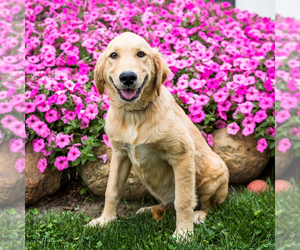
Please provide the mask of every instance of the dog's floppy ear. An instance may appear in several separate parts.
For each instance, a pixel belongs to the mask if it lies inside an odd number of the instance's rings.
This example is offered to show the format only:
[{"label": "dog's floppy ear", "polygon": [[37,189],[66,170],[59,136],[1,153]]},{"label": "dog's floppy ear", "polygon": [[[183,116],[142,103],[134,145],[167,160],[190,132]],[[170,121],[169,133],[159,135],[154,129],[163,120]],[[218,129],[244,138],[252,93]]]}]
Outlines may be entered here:
[{"label": "dog's floppy ear", "polygon": [[158,96],[160,96],[161,89],[161,85],[168,79],[168,75],[170,74],[170,70],[166,63],[163,59],[161,54],[156,47],[155,49],[154,47],[154,51],[153,64],[154,62],[156,76],[155,81],[155,85],[156,91]]},{"label": "dog's floppy ear", "polygon": [[99,57],[95,67],[94,74],[94,78],[97,90],[101,96],[104,92],[104,86],[105,82],[104,73],[105,57],[103,52]]}]

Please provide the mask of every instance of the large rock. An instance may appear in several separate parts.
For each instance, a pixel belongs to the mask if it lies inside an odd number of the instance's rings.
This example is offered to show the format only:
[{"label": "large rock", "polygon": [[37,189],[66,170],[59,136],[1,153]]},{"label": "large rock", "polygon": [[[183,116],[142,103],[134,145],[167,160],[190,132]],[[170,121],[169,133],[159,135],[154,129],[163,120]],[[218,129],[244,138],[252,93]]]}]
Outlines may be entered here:
[{"label": "large rock", "polygon": [[51,171],[51,166],[48,166],[44,172],[45,173],[41,173],[37,168],[38,160],[44,158],[43,153],[36,153],[33,149],[31,143],[27,143],[25,147],[25,203],[26,205],[35,203],[36,202],[44,197],[48,196],[56,192],[61,186],[61,181],[63,172],[56,169]]},{"label": "large rock", "polygon": [[18,153],[11,152],[8,143],[3,143],[0,147],[0,205],[7,205],[12,203],[22,198],[24,199],[24,182],[25,184],[24,170],[22,174],[15,168],[15,164],[17,159],[21,159],[23,158],[22,154]]},{"label": "large rock", "polygon": [[[111,157],[112,153],[110,147],[109,149],[106,145],[102,145],[94,148],[94,152],[96,156],[107,155],[107,162],[104,164],[102,159],[100,159],[96,162],[89,161],[79,168],[79,173],[84,182],[87,186],[93,193],[97,195],[104,196],[107,184],[109,174]],[[131,200],[135,200],[140,198],[148,194],[149,194],[147,190],[133,171],[131,171],[127,181],[124,188],[123,196],[127,199]]]},{"label": "large rock", "polygon": [[222,128],[213,132],[213,136],[214,142],[213,151],[217,153],[225,162],[229,170],[230,183],[235,184],[244,184],[249,182],[257,178],[264,169],[270,159],[270,155],[268,149],[261,153],[256,149],[257,144],[257,140],[250,135],[246,137],[239,132],[235,135],[228,134],[226,128]]},{"label": "large rock", "polygon": [[275,178],[278,179],[289,167],[290,166],[294,159],[294,151],[291,149],[290,149],[285,153],[282,152],[277,149],[278,145],[278,143],[276,143],[275,154]]}]

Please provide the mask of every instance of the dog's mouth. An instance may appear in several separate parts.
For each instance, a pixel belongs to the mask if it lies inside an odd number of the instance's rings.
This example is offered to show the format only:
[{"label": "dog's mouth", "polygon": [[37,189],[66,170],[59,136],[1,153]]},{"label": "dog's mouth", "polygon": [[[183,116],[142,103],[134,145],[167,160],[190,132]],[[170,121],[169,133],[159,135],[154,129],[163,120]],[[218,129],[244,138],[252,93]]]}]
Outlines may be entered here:
[{"label": "dog's mouth", "polygon": [[147,82],[148,76],[146,76],[144,80],[142,85],[138,88],[136,89],[129,88],[125,89],[120,89],[116,87],[112,79],[111,77],[110,79],[119,94],[121,99],[128,102],[131,102],[139,98],[141,92],[146,82]]}]

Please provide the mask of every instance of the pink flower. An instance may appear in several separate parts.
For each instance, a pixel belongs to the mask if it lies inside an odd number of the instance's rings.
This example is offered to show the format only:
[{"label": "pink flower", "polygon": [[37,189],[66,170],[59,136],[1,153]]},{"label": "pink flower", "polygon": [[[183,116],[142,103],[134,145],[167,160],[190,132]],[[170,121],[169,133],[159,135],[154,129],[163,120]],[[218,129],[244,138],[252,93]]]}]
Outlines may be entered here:
[{"label": "pink flower", "polygon": [[245,127],[242,131],[242,133],[245,137],[246,136],[250,135],[254,133],[255,126],[249,126]]},{"label": "pink flower", "polygon": [[[26,123],[29,128],[33,128],[31,127],[36,124],[36,123],[40,121],[40,119],[34,115],[30,115],[29,118],[26,119]],[[2,123],[3,118],[1,121]]]},{"label": "pink flower", "polygon": [[30,102],[26,102],[25,105],[25,112],[26,114],[31,113],[33,113],[35,111],[36,105],[34,103]]},{"label": "pink flower", "polygon": [[247,101],[242,104],[239,104],[239,106],[240,112],[244,114],[251,113],[252,110],[254,106],[255,105],[251,102]]},{"label": "pink flower", "polygon": [[81,84],[82,85],[86,83],[86,81],[87,83],[89,79],[87,75],[83,75],[81,76],[77,79],[77,83]]},{"label": "pink flower", "polygon": [[264,151],[268,146],[268,144],[265,138],[261,138],[263,139],[258,140],[257,145],[257,150],[262,153],[264,152]]},{"label": "pink flower", "polygon": [[104,134],[103,133],[102,139],[103,137],[103,142],[105,143],[107,147],[111,147],[111,145],[109,141],[108,135]]},{"label": "pink flower", "polygon": [[221,128],[226,127],[226,122],[225,122],[221,120],[217,120],[215,124],[216,128],[220,129]]},{"label": "pink flower", "polygon": [[213,97],[216,103],[217,102],[224,102],[228,96],[228,92],[226,92],[221,90],[217,92],[213,95]]},{"label": "pink flower", "polygon": [[271,98],[267,97],[268,98],[263,98],[259,103],[259,107],[265,110],[270,108],[273,107],[273,100]]},{"label": "pink flower", "polygon": [[210,98],[206,95],[202,94],[200,95],[195,98],[195,102],[200,105],[204,106],[205,105],[209,102]]},{"label": "pink flower", "polygon": [[21,173],[24,171],[25,167],[25,158],[20,159],[16,160],[15,167],[14,165],[15,169],[16,169]]},{"label": "pink flower", "polygon": [[194,115],[191,114],[190,119],[191,117],[191,120],[195,123],[201,123],[203,119],[205,119],[206,116],[204,111],[202,109],[200,112]]},{"label": "pink flower", "polygon": [[33,144],[33,150],[36,152],[41,152],[41,151],[45,146],[44,139],[37,139]]},{"label": "pink flower", "polygon": [[84,107],[85,106],[81,103],[79,103],[75,108],[75,113],[77,114],[81,113],[80,112]]},{"label": "pink flower", "polygon": [[4,128],[9,128],[13,125],[12,124],[18,121],[14,116],[10,115],[6,115],[2,120],[1,118],[1,122]]},{"label": "pink flower", "polygon": [[256,113],[254,117],[254,121],[257,123],[260,123],[267,118],[267,112],[265,110],[261,110],[257,112]]},{"label": "pink flower", "polygon": [[232,135],[236,135],[240,129],[240,128],[236,122],[234,122],[228,125],[227,126],[227,133]]},{"label": "pink flower", "polygon": [[81,154],[80,150],[78,148],[74,147],[71,149],[70,150],[67,155],[68,160],[71,161],[75,161]]},{"label": "pink flower", "polygon": [[69,111],[65,113],[66,118],[69,120],[74,120],[76,117],[76,113],[73,111]]},{"label": "pink flower", "polygon": [[40,136],[44,138],[46,138],[51,133],[49,128],[48,127],[44,122],[40,121],[39,121],[34,124],[33,124],[31,128]]},{"label": "pink flower", "polygon": [[14,138],[10,140],[9,143],[10,150],[13,152],[18,152],[22,150],[23,148],[24,150],[24,143],[23,139],[14,139]]},{"label": "pink flower", "polygon": [[209,146],[213,147],[214,143],[213,141],[213,137],[212,134],[208,134],[210,135],[207,135],[207,142]]},{"label": "pink flower", "polygon": [[8,113],[12,111],[13,107],[14,106],[9,103],[5,102],[0,102],[0,114]]},{"label": "pink flower", "polygon": [[56,104],[59,105],[63,105],[67,100],[68,99],[66,95],[64,94],[60,94],[62,95],[59,95],[56,101]]},{"label": "pink flower", "polygon": [[67,157],[63,156],[58,156],[60,157],[57,157],[54,163],[54,167],[55,165],[59,171],[63,170],[68,168],[69,164],[68,166],[68,161]]},{"label": "pink flower", "polygon": [[55,110],[48,110],[47,112],[46,110],[45,117],[46,121],[49,123],[51,123],[59,119],[60,117],[60,112]]},{"label": "pink flower", "polygon": [[275,121],[278,123],[282,123],[289,119],[290,119],[291,115],[290,117],[290,112],[287,110],[282,110],[278,112],[277,112],[275,116]]},{"label": "pink flower", "polygon": [[59,134],[58,134],[56,138],[55,145],[56,147],[63,148],[68,145],[70,144],[70,142],[69,135],[66,135],[61,133]]},{"label": "pink flower", "polygon": [[287,151],[291,146],[291,144],[289,138],[285,138],[281,140],[280,139],[278,146],[278,150],[284,153],[288,152]]},{"label": "pink flower", "polygon": [[98,108],[97,104],[89,104],[86,109],[85,114],[89,119],[95,119],[96,115],[97,117],[98,112]]},{"label": "pink flower", "polygon": [[294,97],[291,97],[283,99],[280,105],[283,108],[287,110],[295,108],[298,106],[298,102],[297,98]]},{"label": "pink flower", "polygon": [[275,128],[269,127],[268,127],[266,131],[266,134],[271,136],[272,137],[276,136],[275,135]]},{"label": "pink flower", "polygon": [[254,129],[256,125],[255,124],[253,117],[249,116],[247,117],[245,117],[242,123],[243,126],[246,127],[254,127]]},{"label": "pink flower", "polygon": [[219,102],[217,106],[218,107],[218,111],[229,111],[229,110],[231,106],[232,105],[230,101],[227,100],[223,102]]},{"label": "pink flower", "polygon": [[101,155],[96,157],[102,159],[104,164],[106,164],[107,160],[107,155]]},{"label": "pink flower", "polygon": [[202,110],[202,106],[200,105],[196,102],[192,104],[191,104],[188,109],[192,115],[200,114]]},{"label": "pink flower", "polygon": [[45,101],[41,102],[37,105],[37,107],[40,112],[44,112],[49,110],[50,109],[50,105]]},{"label": "pink flower", "polygon": [[47,167],[47,159],[45,158],[41,159],[39,159],[37,167],[40,171],[41,173],[45,173],[44,172]]}]

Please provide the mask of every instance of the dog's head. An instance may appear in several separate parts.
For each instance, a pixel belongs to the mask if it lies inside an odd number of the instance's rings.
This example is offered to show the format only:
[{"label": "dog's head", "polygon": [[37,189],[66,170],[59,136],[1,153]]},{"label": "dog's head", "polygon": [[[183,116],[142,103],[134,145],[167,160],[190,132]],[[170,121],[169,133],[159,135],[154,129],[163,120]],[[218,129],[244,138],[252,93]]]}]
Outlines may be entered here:
[{"label": "dog's head", "polygon": [[94,73],[95,82],[99,93],[103,94],[105,87],[111,101],[118,106],[130,105],[132,107],[139,103],[142,106],[147,104],[156,93],[159,97],[162,83],[167,80],[168,75],[170,71],[157,49],[153,49],[144,39],[137,35],[129,32],[126,32],[116,37],[110,42],[105,51],[100,56],[96,65]]}]

